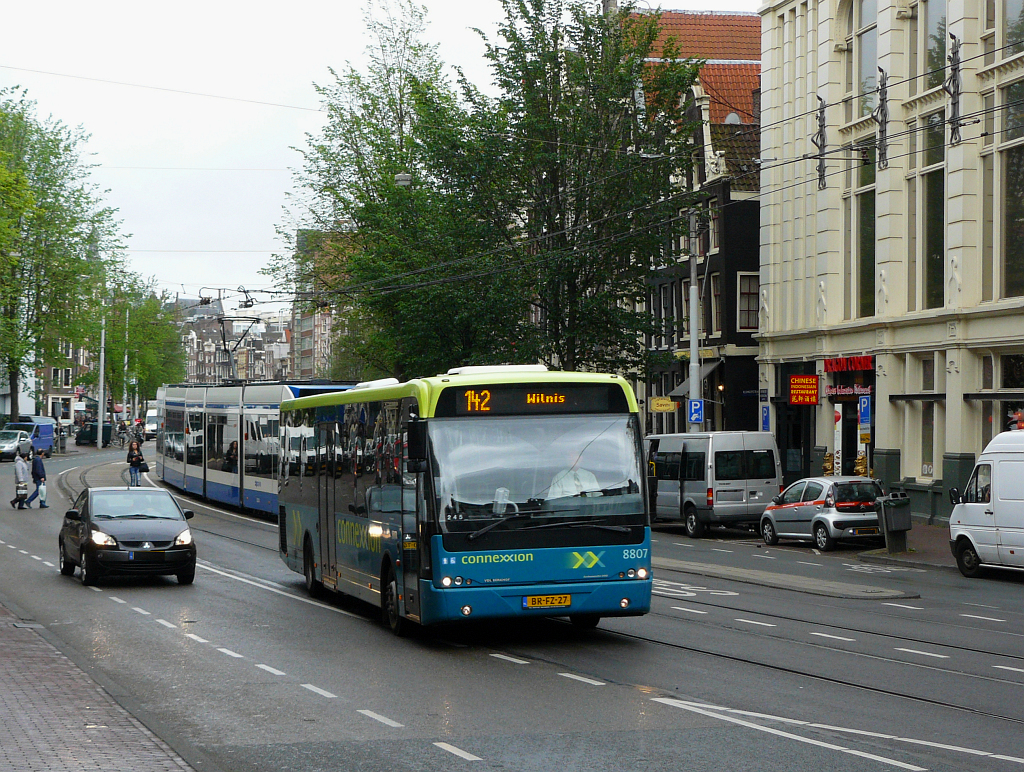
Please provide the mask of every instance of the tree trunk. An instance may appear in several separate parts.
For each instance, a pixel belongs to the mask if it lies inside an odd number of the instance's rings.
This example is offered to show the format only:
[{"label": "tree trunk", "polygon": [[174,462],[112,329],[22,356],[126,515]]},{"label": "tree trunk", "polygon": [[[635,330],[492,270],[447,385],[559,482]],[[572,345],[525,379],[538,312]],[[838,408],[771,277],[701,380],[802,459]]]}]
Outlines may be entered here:
[{"label": "tree trunk", "polygon": [[14,422],[18,420],[20,414],[19,397],[19,372],[17,367],[8,362],[8,374],[10,393],[10,421]]}]

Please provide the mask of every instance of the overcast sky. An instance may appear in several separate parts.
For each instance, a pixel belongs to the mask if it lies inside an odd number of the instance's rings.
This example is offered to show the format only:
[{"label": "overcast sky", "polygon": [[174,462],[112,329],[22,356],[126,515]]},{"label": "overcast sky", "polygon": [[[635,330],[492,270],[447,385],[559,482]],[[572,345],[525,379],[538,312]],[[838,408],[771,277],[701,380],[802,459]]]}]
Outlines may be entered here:
[{"label": "overcast sky", "polygon": [[[42,118],[49,115],[92,134],[87,148],[97,165],[92,179],[108,192],[106,201],[120,212],[132,267],[166,290],[194,296],[224,290],[233,306],[239,286],[261,290],[272,285],[258,272],[281,246],[274,229],[285,220],[282,209],[300,155],[291,148],[303,146],[306,132],[317,133],[323,118],[312,84],[329,82],[328,67],[363,66],[366,41],[363,19],[364,0],[298,0],[277,4],[185,0],[172,4],[100,0],[90,3],[60,1],[5,3],[3,44],[0,48],[0,86],[26,87]],[[428,10],[427,40],[440,44],[440,56],[447,64],[460,66],[480,86],[491,80],[482,58],[483,44],[471,28],[480,27],[492,40],[501,9],[498,0],[424,0]],[[759,0],[694,1],[676,0],[665,8],[756,11]],[[280,299],[256,307],[269,311],[286,305]]]}]

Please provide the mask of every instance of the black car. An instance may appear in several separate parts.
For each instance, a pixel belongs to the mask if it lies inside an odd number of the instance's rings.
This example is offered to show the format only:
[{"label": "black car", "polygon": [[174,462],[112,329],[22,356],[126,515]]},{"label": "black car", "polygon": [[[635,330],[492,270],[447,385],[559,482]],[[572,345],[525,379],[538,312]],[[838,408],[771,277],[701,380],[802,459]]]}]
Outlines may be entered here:
[{"label": "black car", "polygon": [[108,574],[175,574],[180,584],[191,584],[194,580],[196,564],[196,549],[191,531],[186,521],[194,516],[193,511],[181,509],[174,498],[164,489],[132,487],[128,488],[90,488],[83,491],[65,515],[59,537],[59,567],[62,575],[71,576],[77,567],[81,567],[81,580],[84,585],[93,585],[102,576]]}]

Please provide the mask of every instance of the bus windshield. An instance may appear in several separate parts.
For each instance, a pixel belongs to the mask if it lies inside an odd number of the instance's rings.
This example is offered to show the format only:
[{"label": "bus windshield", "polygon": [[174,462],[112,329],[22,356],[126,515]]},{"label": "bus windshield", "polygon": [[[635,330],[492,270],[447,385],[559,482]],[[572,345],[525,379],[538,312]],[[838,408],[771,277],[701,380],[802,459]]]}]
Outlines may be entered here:
[{"label": "bus windshield", "polygon": [[606,522],[617,524],[644,524],[638,425],[635,415],[563,415],[559,416],[527,417],[433,419],[429,426],[440,525],[445,532],[475,531],[487,522],[518,515],[509,528],[527,528],[534,519],[542,523],[614,516]]}]

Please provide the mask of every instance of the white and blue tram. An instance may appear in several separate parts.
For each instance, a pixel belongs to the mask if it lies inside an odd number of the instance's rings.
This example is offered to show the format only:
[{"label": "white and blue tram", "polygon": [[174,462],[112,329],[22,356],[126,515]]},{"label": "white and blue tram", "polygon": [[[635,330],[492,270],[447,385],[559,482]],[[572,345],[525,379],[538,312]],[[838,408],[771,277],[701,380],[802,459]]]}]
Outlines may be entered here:
[{"label": "white and blue tram", "polygon": [[164,482],[181,490],[221,503],[276,516],[278,512],[278,483],[282,452],[291,455],[291,449],[280,448],[279,411],[281,401],[351,388],[351,383],[263,383],[213,386],[197,385],[169,385],[158,388],[156,405],[158,422],[155,471]]}]

